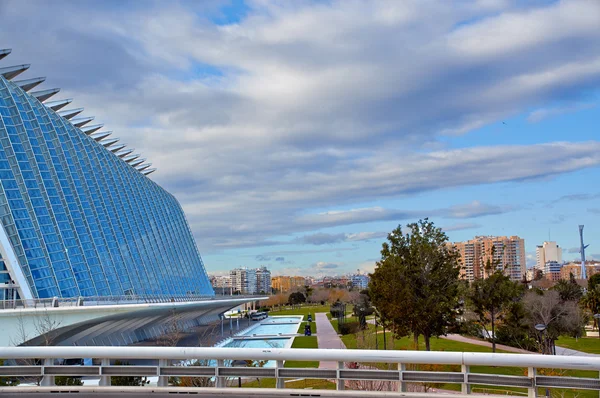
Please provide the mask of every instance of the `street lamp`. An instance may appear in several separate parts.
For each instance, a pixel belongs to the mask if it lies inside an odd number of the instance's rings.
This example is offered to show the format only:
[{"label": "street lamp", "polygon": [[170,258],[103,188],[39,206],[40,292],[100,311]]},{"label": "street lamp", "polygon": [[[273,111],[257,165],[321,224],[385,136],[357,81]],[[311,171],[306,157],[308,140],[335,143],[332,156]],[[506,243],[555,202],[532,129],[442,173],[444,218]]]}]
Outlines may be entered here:
[{"label": "street lamp", "polygon": [[542,333],[542,354],[545,354],[546,338],[546,333],[547,325],[543,324],[536,324],[535,327],[535,329],[541,333]]},{"label": "street lamp", "polygon": [[596,324],[598,328],[598,337],[600,340],[600,314],[594,314],[593,317],[596,321]]}]

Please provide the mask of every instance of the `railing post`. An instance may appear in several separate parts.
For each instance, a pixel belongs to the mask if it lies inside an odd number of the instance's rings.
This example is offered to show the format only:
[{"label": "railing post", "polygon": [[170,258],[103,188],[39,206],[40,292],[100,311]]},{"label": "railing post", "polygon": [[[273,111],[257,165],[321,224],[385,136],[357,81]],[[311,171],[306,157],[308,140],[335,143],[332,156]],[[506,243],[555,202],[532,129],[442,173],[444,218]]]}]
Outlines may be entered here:
[{"label": "railing post", "polygon": [[403,362],[398,364],[399,376],[400,381],[398,384],[398,391],[401,392],[407,392],[407,383],[403,381],[404,371],[406,370],[406,366]]},{"label": "railing post", "polygon": [[217,374],[216,381],[216,387],[218,388],[222,388],[226,387],[225,384],[226,378],[221,376],[219,376],[220,372],[220,368],[225,367],[224,360],[221,359],[217,360],[217,361],[216,376]]},{"label": "railing post", "polygon": [[344,380],[340,378],[341,375],[340,370],[343,370],[344,368],[344,362],[342,361],[343,362],[338,362],[336,378],[336,389],[339,390],[344,390],[345,388],[345,384]]},{"label": "railing post", "polygon": [[531,387],[528,388],[528,398],[536,398],[537,396],[536,375],[536,368],[532,367],[528,367],[528,376],[531,380]]},{"label": "railing post", "polygon": [[111,377],[109,376],[104,376],[104,367],[109,367],[110,365],[110,359],[108,358],[102,358],[101,361],[101,375],[99,383],[99,386],[111,386]]},{"label": "railing post", "polygon": [[462,394],[471,394],[471,386],[468,381],[468,378],[470,370],[470,366],[468,365],[462,364],[461,366],[461,370],[463,374],[464,380],[463,384],[461,386],[461,390]]},{"label": "railing post", "polygon": [[54,359],[49,358],[45,358],[43,364],[43,375],[42,379],[40,383],[41,386],[54,386],[55,384],[55,376],[46,375],[46,366],[52,366],[54,363]]},{"label": "railing post", "polygon": [[159,375],[157,385],[159,387],[167,387],[168,385],[168,376],[162,376],[162,367],[164,367],[168,366],[168,360],[166,359],[159,359],[158,364],[158,370],[157,374]]},{"label": "railing post", "polygon": [[285,388],[284,379],[279,377],[279,369],[283,368],[284,366],[284,361],[280,360],[277,360],[276,363],[276,388],[279,389],[283,389]]}]

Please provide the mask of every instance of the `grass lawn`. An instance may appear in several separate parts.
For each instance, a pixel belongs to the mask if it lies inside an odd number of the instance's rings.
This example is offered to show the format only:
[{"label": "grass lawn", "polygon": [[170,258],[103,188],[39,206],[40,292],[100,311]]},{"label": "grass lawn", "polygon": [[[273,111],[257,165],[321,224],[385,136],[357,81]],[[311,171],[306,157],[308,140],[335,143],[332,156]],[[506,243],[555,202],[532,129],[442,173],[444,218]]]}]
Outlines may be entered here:
[{"label": "grass lawn", "polygon": [[[291,348],[296,348],[300,349],[307,348],[318,348],[317,337],[315,336],[300,336],[295,338]],[[319,361],[286,361],[284,366],[288,368],[318,368],[319,364]]]},{"label": "grass lawn", "polygon": [[[336,389],[336,384],[326,380],[314,379],[301,379],[303,380],[291,381],[285,383],[285,388],[298,389],[331,390]],[[242,385],[245,388],[275,388],[275,379],[271,378],[266,379],[262,379],[260,382],[260,386],[258,381],[247,382]]]},{"label": "grass lawn", "polygon": [[580,338],[576,339],[571,337],[566,337],[562,336],[556,341],[556,345],[559,346],[579,351],[596,354],[600,354],[600,339],[591,337]]},{"label": "grass lawn", "polygon": [[[317,329],[316,322],[314,322],[314,321],[310,323],[311,330],[311,334],[314,335],[317,333]],[[303,335],[306,322],[301,322],[299,325],[297,333]]]},{"label": "grass lawn", "polygon": [[304,315],[304,319],[306,322],[308,314],[312,314],[313,320],[314,322],[315,318],[315,314],[318,312],[324,312],[329,313],[329,305],[307,305],[299,308],[290,309],[286,309],[279,311],[270,311],[269,315],[275,315],[279,316],[286,315]]}]

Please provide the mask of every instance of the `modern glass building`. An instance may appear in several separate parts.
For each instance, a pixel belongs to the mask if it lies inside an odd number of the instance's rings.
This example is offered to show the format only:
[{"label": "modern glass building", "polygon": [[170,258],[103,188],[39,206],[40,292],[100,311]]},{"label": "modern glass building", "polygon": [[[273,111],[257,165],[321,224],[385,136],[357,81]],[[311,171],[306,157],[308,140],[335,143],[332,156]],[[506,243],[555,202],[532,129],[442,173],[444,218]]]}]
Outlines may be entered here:
[{"label": "modern glass building", "polygon": [[[214,295],[202,261],[181,206],[176,199],[147,176],[154,170],[139,156],[110,136],[111,132],[99,132],[103,125],[89,125],[93,118],[76,116],[84,109],[62,110],[71,100],[47,102],[59,89],[31,91],[45,79],[14,80],[28,65],[0,67],[0,289],[0,300],[16,295],[22,299],[60,297],[142,295]],[[0,59],[9,54],[11,50],[0,50]]]}]

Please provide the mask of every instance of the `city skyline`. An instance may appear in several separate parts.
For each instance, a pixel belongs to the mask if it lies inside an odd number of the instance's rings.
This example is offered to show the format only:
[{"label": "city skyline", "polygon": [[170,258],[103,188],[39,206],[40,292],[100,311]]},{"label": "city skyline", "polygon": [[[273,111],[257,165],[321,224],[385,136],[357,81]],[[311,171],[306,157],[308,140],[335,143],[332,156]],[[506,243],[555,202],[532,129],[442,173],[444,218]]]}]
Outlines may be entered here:
[{"label": "city skyline", "polygon": [[26,77],[48,76],[43,88],[62,87],[61,98],[74,97],[73,107],[82,107],[151,160],[157,171],[149,176],[180,200],[209,274],[240,266],[268,266],[274,274],[315,275],[370,271],[390,230],[427,216],[448,233],[450,242],[466,241],[478,235],[518,236],[524,239],[528,268],[535,264],[537,246],[548,240],[559,243],[565,262],[579,258],[578,224],[585,224],[586,259],[600,259],[600,192],[592,182],[600,180],[600,142],[598,138],[600,87],[600,3],[589,1],[535,2],[527,6],[514,2],[465,2],[458,6],[401,2],[300,2],[280,3],[232,1],[161,3],[112,2],[4,2],[0,6],[2,47],[13,49],[9,64],[32,63]]}]

